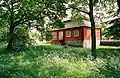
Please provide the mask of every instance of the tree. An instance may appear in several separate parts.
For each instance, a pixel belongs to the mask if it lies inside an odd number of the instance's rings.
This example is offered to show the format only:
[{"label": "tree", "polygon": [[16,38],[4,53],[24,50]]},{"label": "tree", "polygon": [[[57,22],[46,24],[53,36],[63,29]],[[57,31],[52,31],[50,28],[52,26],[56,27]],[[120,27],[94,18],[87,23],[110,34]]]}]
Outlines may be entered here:
[{"label": "tree", "polygon": [[117,0],[118,10],[119,12],[120,10],[120,0]]},{"label": "tree", "polygon": [[53,28],[64,28],[65,26],[64,22],[61,21],[61,19],[57,19],[52,25],[53,25]]},{"label": "tree", "polygon": [[[3,21],[7,22],[7,24],[9,28],[9,33],[8,44],[7,49],[12,49],[13,47],[14,35],[14,31],[17,29],[15,29],[16,27],[20,28],[24,25],[21,24],[28,24],[30,20],[31,21],[39,20],[44,21],[45,16],[46,17],[49,17],[52,21],[58,18],[65,16],[65,10],[62,10],[60,9],[65,7],[65,6],[63,1],[61,0],[43,0],[45,1],[41,0],[1,0],[0,3],[1,14],[0,15],[0,20],[5,20]],[[40,24],[40,26],[44,26],[42,25],[46,22],[42,22],[38,21],[40,22],[36,22]],[[28,25],[27,27],[29,27]]]},{"label": "tree", "polygon": [[95,29],[95,25],[93,13],[93,9],[94,3],[93,5],[94,1],[93,3],[94,0],[89,0],[89,10],[90,10],[88,14],[90,18],[91,24],[91,31],[92,45],[92,56],[96,59],[97,58],[96,47],[96,40]]},{"label": "tree", "polygon": [[[101,14],[99,13],[101,10],[104,10],[104,11],[108,9],[108,8],[105,7],[109,6],[109,9],[112,9],[113,7],[113,5],[110,5],[116,1],[117,0],[68,0],[68,4],[71,9],[72,7],[72,11],[76,11],[75,10],[79,12],[80,14],[81,12],[88,15],[90,19],[91,25],[91,39],[92,43],[91,48],[92,46],[91,50],[92,48],[92,56],[95,58],[97,58],[96,47],[96,41],[95,28],[95,24],[96,20],[95,22],[95,17],[97,14],[97,13]],[[101,13],[102,14],[103,11]],[[101,17],[100,15],[99,17]]]},{"label": "tree", "polygon": [[114,18],[115,16],[115,19],[111,20],[110,20],[106,23],[111,24],[111,26],[105,29],[103,34],[105,35],[103,36],[110,37],[113,39],[120,39],[120,32],[119,34],[120,30],[120,1],[118,0],[117,1],[118,8],[116,12],[114,12],[113,17]]},{"label": "tree", "polygon": [[[77,10],[78,12],[82,12],[88,15],[89,15],[90,20],[91,24],[91,31],[92,45],[92,55],[95,59],[97,57],[96,50],[96,41],[95,28],[95,24],[93,12],[94,10],[93,9],[95,1],[93,0],[75,0],[70,2],[73,4],[69,4],[70,8],[74,9],[72,10]],[[87,9],[83,8],[85,7],[89,8],[89,12]],[[84,7],[82,7],[83,4]],[[80,6],[81,6],[81,7],[80,8]]]},{"label": "tree", "polygon": [[[12,49],[13,47],[14,35],[14,31],[16,27],[21,25],[22,24],[26,23],[27,21],[32,20],[33,13],[30,13],[34,11],[32,11],[33,7],[30,7],[30,4],[29,4],[24,0],[19,1],[21,0],[3,0],[0,2],[1,4],[0,3],[1,7],[2,11],[3,9],[2,13],[4,14],[1,15],[1,19],[5,20],[8,24],[9,28],[9,32],[8,43],[7,49]],[[29,9],[26,9],[27,8]]]}]

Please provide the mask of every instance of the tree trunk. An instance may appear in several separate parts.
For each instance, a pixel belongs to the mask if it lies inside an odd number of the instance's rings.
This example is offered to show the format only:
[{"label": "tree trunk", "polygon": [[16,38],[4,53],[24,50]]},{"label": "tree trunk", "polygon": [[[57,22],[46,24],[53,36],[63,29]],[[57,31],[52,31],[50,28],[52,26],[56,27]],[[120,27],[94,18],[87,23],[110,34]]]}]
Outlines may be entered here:
[{"label": "tree trunk", "polygon": [[93,13],[93,0],[89,0],[89,7],[90,11],[89,14],[91,25],[91,38],[92,46],[91,44],[92,49],[91,47],[92,51],[92,55],[94,58],[95,60],[97,58],[96,47],[96,38],[95,27],[95,23]]},{"label": "tree trunk", "polygon": [[13,45],[11,44],[13,44],[14,36],[14,26],[12,25],[10,25],[9,31],[9,35],[7,48],[8,50],[12,50],[13,49]]},{"label": "tree trunk", "polygon": [[13,3],[13,1],[11,1],[11,5],[10,14],[11,12],[10,21],[10,25],[9,23],[10,26],[9,31],[9,35],[7,48],[9,50],[13,50],[13,46],[12,43],[13,45],[14,35],[14,29],[15,27],[13,23],[14,21],[13,17],[14,18],[13,6],[14,8]]}]

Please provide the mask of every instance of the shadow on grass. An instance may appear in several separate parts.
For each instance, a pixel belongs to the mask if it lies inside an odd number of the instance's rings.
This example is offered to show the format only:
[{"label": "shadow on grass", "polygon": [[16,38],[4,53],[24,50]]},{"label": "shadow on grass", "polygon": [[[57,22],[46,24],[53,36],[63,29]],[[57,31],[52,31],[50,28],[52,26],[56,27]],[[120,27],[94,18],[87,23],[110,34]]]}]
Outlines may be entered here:
[{"label": "shadow on grass", "polygon": [[[26,49],[26,50],[19,52],[14,52],[6,50],[6,46],[1,46],[0,49],[0,77],[3,78],[13,78],[11,77],[18,78],[51,78],[57,77],[66,78],[70,77],[70,74],[66,72],[69,71],[66,68],[69,63],[68,61],[72,59],[73,61],[74,59],[74,58],[78,60],[81,58],[87,57],[88,53],[90,52],[86,52],[90,50],[86,49],[72,47],[64,48],[62,46],[58,45],[41,45],[37,46],[31,46],[27,48]],[[58,63],[56,62],[59,61]],[[71,62],[70,64],[72,64]],[[62,64],[64,65],[61,65]]]},{"label": "shadow on grass", "polygon": [[[81,59],[88,59],[91,55],[91,53],[89,49],[85,49],[76,47],[72,47],[64,48],[62,46],[58,45],[39,45],[37,46],[31,46],[27,48],[26,49],[26,50],[19,52],[13,52],[6,50],[5,51],[5,46],[1,47],[0,48],[0,77],[3,78],[13,78],[11,77],[18,78],[56,78],[82,78],[79,76],[83,76],[83,77],[87,74],[80,74],[84,72],[80,71],[79,71],[78,67],[81,65],[90,65],[89,61],[82,62],[81,61]],[[103,74],[104,78],[119,78],[120,76],[120,55],[120,48],[115,48],[107,47],[109,48],[103,47],[97,49],[98,55],[98,57],[100,60],[105,59],[103,67],[99,67],[93,70],[99,69],[99,73],[95,76],[97,76],[99,77],[92,76],[93,74],[94,76],[94,72],[90,75],[93,77],[87,77],[90,78],[97,78],[101,77],[97,75]],[[87,71],[88,71],[88,68],[80,67],[81,70],[82,68]],[[71,73],[76,72],[77,72],[77,74],[73,74]],[[81,63],[76,64],[78,63],[76,62],[81,62]],[[72,72],[73,68],[75,71]],[[71,59],[72,61],[72,62],[70,61]],[[70,69],[67,68],[70,67]],[[73,75],[71,76],[70,76],[71,74]],[[69,69],[69,73],[68,71]],[[89,72],[91,72],[90,70]]]},{"label": "shadow on grass", "polygon": [[58,53],[62,51],[64,49],[60,46],[56,45],[57,46],[53,45],[55,46],[49,45],[42,45],[40,46],[32,46],[28,48],[26,48],[26,50],[19,52],[15,52],[9,51],[5,49],[7,47],[5,46],[1,46],[0,49],[0,78],[14,78],[12,77],[17,78],[42,78],[40,77],[45,78],[54,77],[59,75],[60,76],[64,74],[65,73],[65,69],[62,67],[58,65],[59,66],[53,65],[52,64],[52,63],[47,60],[51,60],[47,57],[47,55],[55,53]]},{"label": "shadow on grass", "polygon": [[97,49],[98,57],[99,58],[100,57],[101,58],[105,58],[103,59],[108,58],[112,57],[110,58],[115,57],[119,57],[120,55],[120,47],[101,47]]},{"label": "shadow on grass", "polygon": [[120,78],[120,47],[107,47],[103,46],[105,47],[101,47],[97,49],[98,54],[98,58],[100,58],[104,59],[104,63],[105,63],[103,67],[101,68],[99,68],[100,74],[103,74],[105,78]]}]

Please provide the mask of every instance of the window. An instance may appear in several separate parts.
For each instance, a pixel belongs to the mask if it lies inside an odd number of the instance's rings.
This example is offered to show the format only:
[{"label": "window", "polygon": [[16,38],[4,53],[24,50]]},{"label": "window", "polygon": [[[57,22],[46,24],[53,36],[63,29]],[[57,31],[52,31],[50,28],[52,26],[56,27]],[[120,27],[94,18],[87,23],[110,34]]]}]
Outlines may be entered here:
[{"label": "window", "polygon": [[79,30],[77,29],[74,30],[74,34],[75,38],[77,36],[79,36]]},{"label": "window", "polygon": [[66,37],[70,37],[71,35],[71,31],[66,31]]},{"label": "window", "polygon": [[52,34],[52,38],[53,40],[57,39],[57,32],[53,32]]}]

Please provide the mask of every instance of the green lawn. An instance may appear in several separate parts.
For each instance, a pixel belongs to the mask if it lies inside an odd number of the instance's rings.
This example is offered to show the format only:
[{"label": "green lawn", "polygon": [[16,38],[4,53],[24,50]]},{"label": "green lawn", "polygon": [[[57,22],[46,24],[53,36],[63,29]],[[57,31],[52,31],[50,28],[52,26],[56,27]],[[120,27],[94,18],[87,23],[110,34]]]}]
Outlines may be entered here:
[{"label": "green lawn", "polygon": [[120,78],[120,47],[106,47],[102,46],[97,48],[98,58],[94,61],[91,60],[90,50],[77,47],[72,47],[64,48],[59,45],[46,45],[34,46],[30,47],[24,51],[18,52],[10,52],[6,50],[5,51],[5,46],[0,45],[0,78]]}]

